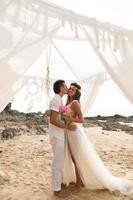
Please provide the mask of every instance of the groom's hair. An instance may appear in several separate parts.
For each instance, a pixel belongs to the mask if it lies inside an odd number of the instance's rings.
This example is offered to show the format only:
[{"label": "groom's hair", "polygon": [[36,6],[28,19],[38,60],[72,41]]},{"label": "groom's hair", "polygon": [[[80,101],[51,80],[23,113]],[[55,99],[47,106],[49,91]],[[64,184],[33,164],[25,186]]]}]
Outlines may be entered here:
[{"label": "groom's hair", "polygon": [[54,83],[53,88],[54,92],[57,94],[61,93],[60,92],[60,89],[63,85],[65,82],[64,80],[58,80]]}]

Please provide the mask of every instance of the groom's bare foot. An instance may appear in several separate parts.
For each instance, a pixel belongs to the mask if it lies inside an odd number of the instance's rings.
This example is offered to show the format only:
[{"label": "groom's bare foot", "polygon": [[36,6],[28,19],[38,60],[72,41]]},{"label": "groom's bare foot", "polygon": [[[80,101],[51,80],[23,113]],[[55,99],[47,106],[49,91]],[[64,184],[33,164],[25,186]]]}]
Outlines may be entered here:
[{"label": "groom's bare foot", "polygon": [[65,198],[69,196],[69,193],[63,190],[59,191],[54,191],[54,195],[61,198]]},{"label": "groom's bare foot", "polygon": [[62,182],[61,187],[62,189],[66,189],[67,187],[67,185],[63,183]]}]

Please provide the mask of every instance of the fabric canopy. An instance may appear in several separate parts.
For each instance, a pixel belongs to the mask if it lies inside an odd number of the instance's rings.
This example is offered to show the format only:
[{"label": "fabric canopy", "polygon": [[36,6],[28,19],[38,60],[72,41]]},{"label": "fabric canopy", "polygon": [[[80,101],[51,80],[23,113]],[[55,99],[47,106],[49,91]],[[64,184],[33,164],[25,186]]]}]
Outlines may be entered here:
[{"label": "fabric canopy", "polygon": [[[0,3],[0,94],[0,112],[9,103],[20,90],[23,90],[23,101],[27,103],[26,111],[33,111],[35,101],[38,106],[38,110],[43,111],[48,108],[48,101],[52,93],[52,84],[57,79],[65,79],[68,84],[73,81],[79,82],[82,86],[82,94],[83,110],[85,114],[93,103],[100,87],[104,81],[108,79],[108,73],[132,104],[133,102],[133,91],[132,93],[133,81],[132,77],[133,71],[133,31],[107,23],[98,20],[94,18],[89,18],[87,17],[45,1],[37,0],[1,0]],[[94,66],[93,60],[97,60],[97,66]],[[37,60],[36,68],[35,70],[34,64]],[[44,61],[42,63],[39,59]],[[89,64],[87,66],[85,61]]]}]

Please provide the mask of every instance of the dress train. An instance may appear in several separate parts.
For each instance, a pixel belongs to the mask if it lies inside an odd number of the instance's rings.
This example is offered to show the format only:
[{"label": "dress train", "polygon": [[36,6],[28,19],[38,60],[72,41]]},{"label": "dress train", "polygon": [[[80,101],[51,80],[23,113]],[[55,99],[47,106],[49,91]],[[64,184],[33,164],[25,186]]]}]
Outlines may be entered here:
[{"label": "dress train", "polygon": [[65,151],[65,158],[64,167],[63,182],[68,185],[69,185],[70,182],[76,182],[76,178],[74,168],[74,166],[72,162],[70,151],[69,149],[71,149],[72,154],[76,163],[81,179],[86,188],[94,190],[99,189],[103,189],[107,188],[110,192],[117,190],[126,195],[128,195],[133,194],[133,186],[132,182],[124,179],[113,176],[104,164],[103,162],[95,150],[89,139],[85,133],[82,124],[77,123],[77,127],[76,131],[71,131],[65,130],[65,138],[66,142]]}]

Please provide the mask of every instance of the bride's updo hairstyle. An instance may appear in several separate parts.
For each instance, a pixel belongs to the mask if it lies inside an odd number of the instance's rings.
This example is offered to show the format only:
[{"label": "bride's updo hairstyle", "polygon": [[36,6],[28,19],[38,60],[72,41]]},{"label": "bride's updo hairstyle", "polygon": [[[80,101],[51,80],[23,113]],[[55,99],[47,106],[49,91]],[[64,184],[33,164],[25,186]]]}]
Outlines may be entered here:
[{"label": "bride's updo hairstyle", "polygon": [[[77,100],[80,101],[81,93],[80,89],[81,91],[81,86],[77,83],[73,82],[75,83],[71,83],[70,88],[73,87],[76,89],[76,92],[74,96],[73,95],[73,100]],[[70,103],[70,98],[68,95],[67,104]]]}]

